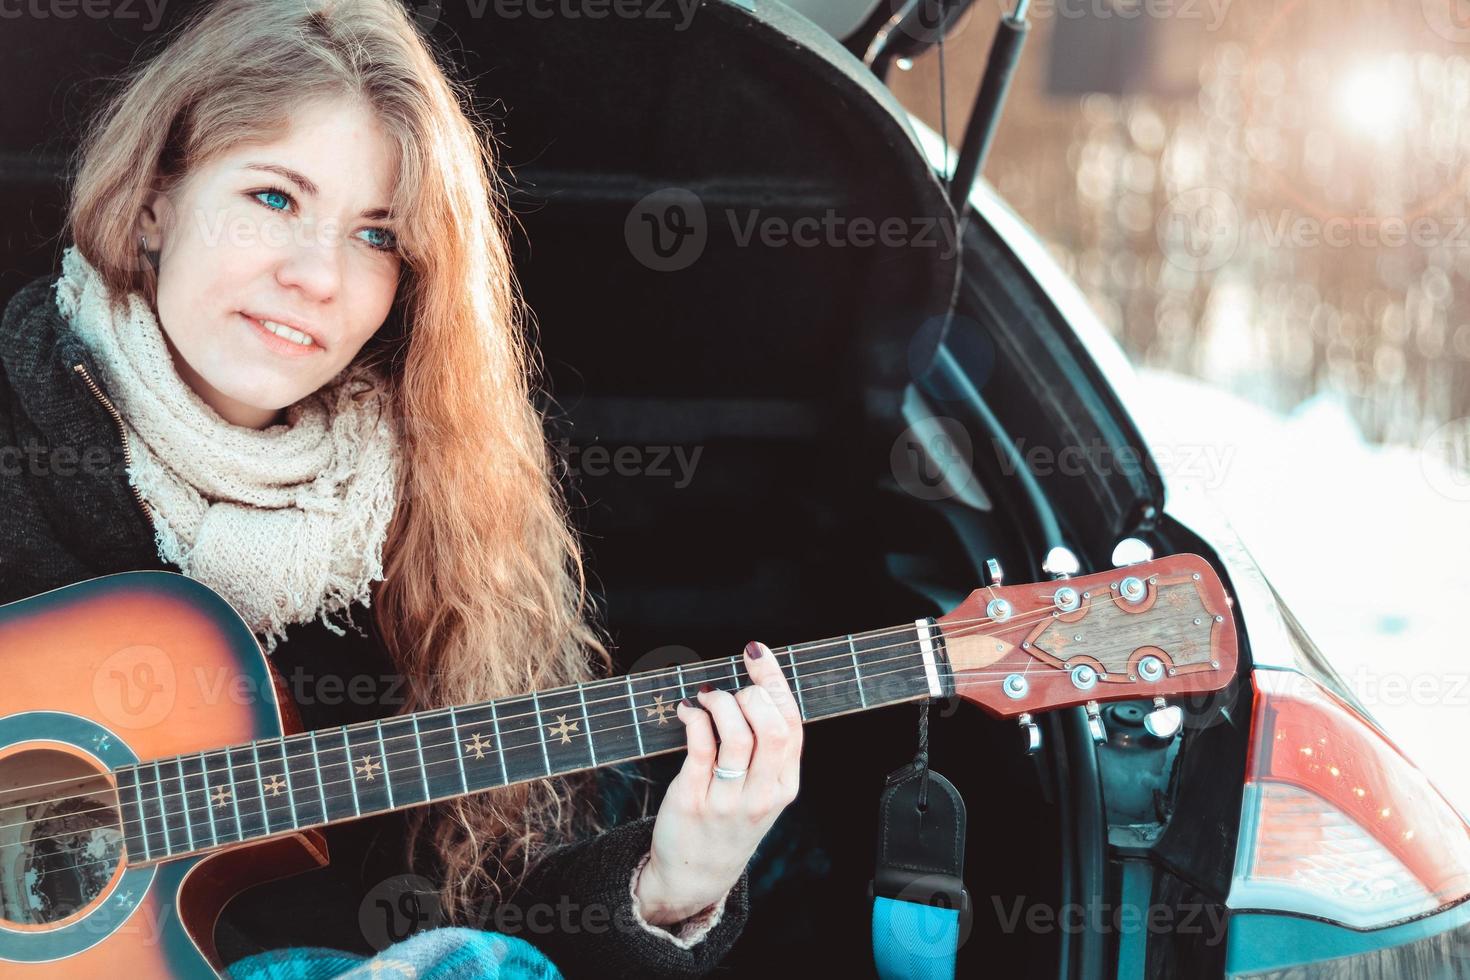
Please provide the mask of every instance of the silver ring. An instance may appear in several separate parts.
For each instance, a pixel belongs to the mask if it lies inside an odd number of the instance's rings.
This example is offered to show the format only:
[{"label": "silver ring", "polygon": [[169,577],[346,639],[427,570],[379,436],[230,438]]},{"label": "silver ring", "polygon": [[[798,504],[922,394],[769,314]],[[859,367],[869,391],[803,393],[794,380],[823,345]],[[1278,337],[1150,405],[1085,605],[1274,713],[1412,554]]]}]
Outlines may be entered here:
[{"label": "silver ring", "polygon": [[728,769],[715,765],[714,770],[715,778],[729,780],[743,778],[747,773],[749,769]]}]

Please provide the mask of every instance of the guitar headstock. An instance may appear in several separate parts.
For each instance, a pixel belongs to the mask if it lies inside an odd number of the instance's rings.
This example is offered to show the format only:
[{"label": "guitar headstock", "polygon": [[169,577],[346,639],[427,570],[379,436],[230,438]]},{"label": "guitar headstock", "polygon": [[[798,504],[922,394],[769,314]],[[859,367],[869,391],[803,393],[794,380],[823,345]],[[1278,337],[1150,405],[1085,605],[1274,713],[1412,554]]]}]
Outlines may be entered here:
[{"label": "guitar headstock", "polygon": [[997,716],[1011,717],[1095,701],[1101,702],[1215,691],[1224,688],[1235,675],[1239,651],[1230,601],[1217,574],[1203,558],[1192,554],[1178,554],[1102,572],[1055,581],[979,588],[937,622],[943,634],[957,693]]}]

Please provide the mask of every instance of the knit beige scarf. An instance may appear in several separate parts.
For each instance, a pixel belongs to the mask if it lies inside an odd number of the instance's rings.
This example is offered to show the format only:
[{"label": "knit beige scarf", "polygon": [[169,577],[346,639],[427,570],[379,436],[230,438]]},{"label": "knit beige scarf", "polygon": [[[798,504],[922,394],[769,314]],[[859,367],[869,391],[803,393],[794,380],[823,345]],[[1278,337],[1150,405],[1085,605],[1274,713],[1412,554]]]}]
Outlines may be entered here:
[{"label": "knit beige scarf", "polygon": [[369,584],[383,578],[382,550],[396,500],[399,451],[383,380],[365,369],[350,366],[325,386],[286,409],[287,422],[259,430],[227,423],[182,380],[174,365],[155,314],[143,297],[130,293],[125,314],[115,317],[104,282],[73,245],[64,253],[56,303],[94,355],[109,397],[123,417],[132,461],[127,477],[151,508],[159,555],[225,597],[272,653],[288,625],[318,619],[339,636],[346,631],[327,616],[348,611],[354,601],[370,602]]}]

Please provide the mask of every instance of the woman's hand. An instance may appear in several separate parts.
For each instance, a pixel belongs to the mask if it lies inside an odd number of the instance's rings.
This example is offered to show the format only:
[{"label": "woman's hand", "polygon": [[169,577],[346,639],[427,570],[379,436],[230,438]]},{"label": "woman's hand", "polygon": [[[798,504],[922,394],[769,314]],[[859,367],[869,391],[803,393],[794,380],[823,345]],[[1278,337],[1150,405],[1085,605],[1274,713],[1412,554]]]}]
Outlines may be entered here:
[{"label": "woman's hand", "polygon": [[[745,647],[745,664],[753,683],[733,694],[704,686],[698,695],[698,706],[682,701],[676,712],[688,731],[688,754],[680,771],[668,788],[655,820],[650,858],[639,879],[636,893],[644,920],[655,926],[679,922],[718,901],[735,885],[754,851],[781,812],[797,795],[803,730],[798,706],[770,649],[754,641]],[[729,770],[747,770],[743,777],[728,779],[714,776],[715,766]]]}]

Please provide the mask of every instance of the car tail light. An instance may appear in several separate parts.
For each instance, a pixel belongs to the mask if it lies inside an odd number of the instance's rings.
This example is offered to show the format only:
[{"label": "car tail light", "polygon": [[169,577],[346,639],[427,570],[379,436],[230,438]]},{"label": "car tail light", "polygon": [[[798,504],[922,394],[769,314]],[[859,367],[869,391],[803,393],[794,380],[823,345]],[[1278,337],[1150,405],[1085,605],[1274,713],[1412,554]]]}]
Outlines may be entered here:
[{"label": "car tail light", "polygon": [[1373,928],[1430,912],[1470,896],[1470,827],[1419,771],[1377,729],[1344,702],[1308,678],[1293,671],[1257,669],[1252,674],[1256,695],[1236,869],[1228,904],[1233,909],[1271,909],[1328,919],[1353,928]]}]

